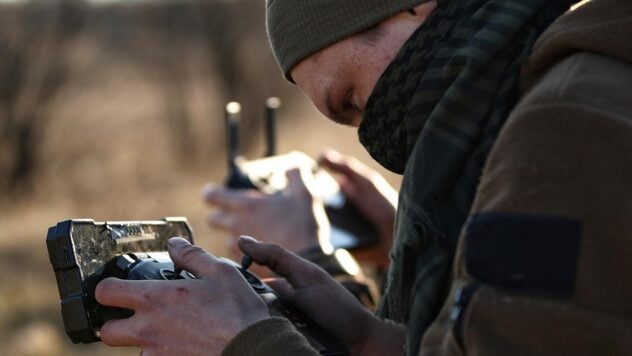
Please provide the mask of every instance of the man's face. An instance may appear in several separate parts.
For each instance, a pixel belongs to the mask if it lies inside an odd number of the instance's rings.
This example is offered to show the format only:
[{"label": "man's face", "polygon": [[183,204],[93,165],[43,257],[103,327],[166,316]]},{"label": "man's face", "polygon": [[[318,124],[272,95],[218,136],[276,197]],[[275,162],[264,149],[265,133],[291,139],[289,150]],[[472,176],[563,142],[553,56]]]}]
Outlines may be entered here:
[{"label": "man's face", "polygon": [[290,73],[295,82],[310,99],[319,111],[328,118],[343,125],[359,127],[366,103],[374,88],[378,79],[397,54],[403,45],[436,6],[436,2],[429,2],[413,9],[423,13],[403,12],[394,16],[379,24],[377,28],[347,38],[309,56],[294,67]]}]

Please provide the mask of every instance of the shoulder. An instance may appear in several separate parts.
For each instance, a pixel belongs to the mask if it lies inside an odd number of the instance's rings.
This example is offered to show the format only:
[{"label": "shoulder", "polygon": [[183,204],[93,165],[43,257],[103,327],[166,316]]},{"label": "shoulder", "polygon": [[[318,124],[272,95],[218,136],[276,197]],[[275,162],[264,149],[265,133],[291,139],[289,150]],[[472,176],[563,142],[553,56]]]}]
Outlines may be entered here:
[{"label": "shoulder", "polygon": [[632,175],[632,171],[625,162],[632,162],[632,64],[620,56],[576,48],[559,56],[552,56],[552,49],[548,53],[538,52],[547,49],[535,48],[534,54],[537,66],[532,62],[526,72],[533,75],[525,79],[522,96],[510,114],[494,144],[486,163],[472,211],[502,210],[539,211],[562,215],[582,215],[574,210],[586,206],[578,201],[593,203],[604,199],[587,193],[605,187],[615,187],[625,194],[614,194],[608,197],[610,202],[620,201],[621,197],[629,197],[628,181]]},{"label": "shoulder", "polygon": [[632,119],[632,65],[619,59],[602,54],[583,51],[579,51],[567,56],[548,68],[523,94],[510,117],[520,116],[520,112],[545,107],[566,107],[574,110],[597,111],[608,116]]},{"label": "shoulder", "polygon": [[584,2],[584,5],[566,13],[551,25],[538,39],[529,58],[524,66],[521,82],[522,97],[515,110],[519,110],[531,106],[558,103],[573,104],[580,107],[603,110],[630,117],[632,94],[632,45],[629,39],[632,34],[632,3],[626,0],[593,0]]},{"label": "shoulder", "polygon": [[632,45],[629,39],[632,34],[632,3],[627,0],[594,0],[590,1],[584,1],[582,5],[564,14],[550,25],[540,36],[537,40],[523,70],[522,81],[523,92],[531,87],[554,67],[579,53],[590,53],[598,55],[625,63],[632,64]]},{"label": "shoulder", "polygon": [[574,10],[566,13],[552,24],[538,39],[523,69],[521,80],[521,97],[504,126],[510,130],[517,120],[546,120],[549,115],[556,119],[571,120],[579,115],[602,121],[616,121],[632,123],[632,46],[629,39],[632,34],[632,3],[626,0],[593,0]]}]

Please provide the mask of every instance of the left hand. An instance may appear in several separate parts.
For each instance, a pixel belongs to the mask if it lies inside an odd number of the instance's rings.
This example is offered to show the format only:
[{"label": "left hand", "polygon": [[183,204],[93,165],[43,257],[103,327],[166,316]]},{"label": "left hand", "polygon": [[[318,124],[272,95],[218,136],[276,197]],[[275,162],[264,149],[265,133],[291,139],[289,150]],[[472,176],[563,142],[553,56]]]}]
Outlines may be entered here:
[{"label": "left hand", "polygon": [[378,172],[373,170],[354,157],[341,154],[330,149],[323,152],[319,160],[320,165],[330,170],[338,182],[343,193],[365,218],[373,223],[380,235],[380,239],[377,245],[351,251],[355,258],[362,262],[368,262],[376,265],[381,269],[387,269],[390,262],[389,257],[389,252],[392,246],[398,195],[397,191]]},{"label": "left hand", "polygon": [[324,327],[328,332],[349,347],[350,355],[402,355],[406,332],[404,326],[377,318],[358,302],[354,296],[320,267],[299,257],[278,245],[261,243],[251,238],[243,237],[239,239],[239,246],[243,252],[251,256],[256,263],[267,267],[283,278],[271,280],[265,280],[267,284],[274,289],[281,299],[292,303],[315,322]]},{"label": "left hand", "polygon": [[108,278],[101,282],[96,288],[96,300],[103,305],[125,308],[134,310],[134,315],[128,319],[111,320],[105,323],[101,330],[101,340],[109,346],[136,346],[142,348],[142,356],[169,355],[219,355],[234,336],[250,325],[269,317],[268,308],[243,277],[234,267],[222,262],[202,249],[180,238],[174,238],[169,241],[169,252],[174,263],[197,276],[198,280],[157,281],[153,280],[141,281]]}]

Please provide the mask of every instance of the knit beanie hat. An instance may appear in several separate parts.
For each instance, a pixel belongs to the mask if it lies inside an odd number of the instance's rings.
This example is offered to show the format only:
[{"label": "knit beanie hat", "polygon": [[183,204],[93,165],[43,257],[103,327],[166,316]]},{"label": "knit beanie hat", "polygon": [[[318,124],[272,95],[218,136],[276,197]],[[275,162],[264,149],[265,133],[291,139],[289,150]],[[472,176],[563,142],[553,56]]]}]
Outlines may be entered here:
[{"label": "knit beanie hat", "polygon": [[266,0],[266,24],[268,36],[273,53],[282,71],[287,79],[293,82],[289,73],[296,64],[310,55],[337,42],[367,29],[398,13],[414,7],[429,0]]}]

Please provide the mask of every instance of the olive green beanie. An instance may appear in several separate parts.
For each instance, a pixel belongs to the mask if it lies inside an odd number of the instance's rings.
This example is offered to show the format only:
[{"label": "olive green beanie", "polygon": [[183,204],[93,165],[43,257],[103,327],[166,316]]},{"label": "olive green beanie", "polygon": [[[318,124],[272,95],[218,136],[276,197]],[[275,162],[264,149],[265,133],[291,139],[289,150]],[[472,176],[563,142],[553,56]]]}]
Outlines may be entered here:
[{"label": "olive green beanie", "polygon": [[296,64],[308,56],[326,47],[357,33],[361,32],[400,12],[414,7],[429,0],[267,0],[266,7],[266,26],[271,47],[278,63],[286,78],[293,82],[289,73]]}]

